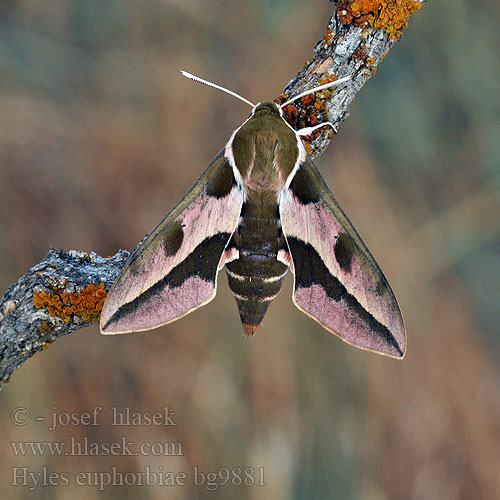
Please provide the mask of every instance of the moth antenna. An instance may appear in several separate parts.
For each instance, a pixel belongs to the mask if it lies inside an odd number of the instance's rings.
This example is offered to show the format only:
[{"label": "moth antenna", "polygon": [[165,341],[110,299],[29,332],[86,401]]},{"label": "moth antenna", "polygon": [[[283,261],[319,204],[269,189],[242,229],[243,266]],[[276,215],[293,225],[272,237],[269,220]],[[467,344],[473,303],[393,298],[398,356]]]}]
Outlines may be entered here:
[{"label": "moth antenna", "polygon": [[334,86],[336,86],[347,81],[351,79],[351,76],[348,76],[322,85],[305,91],[296,96],[282,104],[278,107],[281,109],[286,106],[298,99],[306,95]]},{"label": "moth antenna", "polygon": [[307,136],[311,134],[316,130],[322,127],[326,126],[330,126],[333,130],[335,134],[337,133],[337,129],[333,123],[329,122],[324,122],[322,123],[312,127],[306,127],[301,129],[296,132],[299,136]]},{"label": "moth antenna", "polygon": [[229,94],[237,98],[251,106],[252,108],[256,106],[248,100],[236,93],[221,86],[215,84],[206,80],[202,79],[183,70],[180,70],[183,76],[213,88],[220,90]]}]

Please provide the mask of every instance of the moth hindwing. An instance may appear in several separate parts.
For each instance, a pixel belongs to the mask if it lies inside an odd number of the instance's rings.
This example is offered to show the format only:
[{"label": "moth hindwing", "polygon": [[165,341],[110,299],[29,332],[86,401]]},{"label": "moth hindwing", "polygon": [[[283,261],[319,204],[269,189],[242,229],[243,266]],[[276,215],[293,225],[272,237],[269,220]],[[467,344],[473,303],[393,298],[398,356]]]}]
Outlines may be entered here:
[{"label": "moth hindwing", "polygon": [[224,150],[216,157],[187,195],[167,215],[134,252],[109,291],[101,317],[101,333],[123,333],[152,329],[178,319],[213,299],[216,293],[218,272],[225,264],[229,287],[235,296],[245,334],[251,337],[261,323],[269,305],[281,290],[283,279],[289,268],[294,275],[293,301],[297,307],[328,330],[353,345],[394,357],[404,357],[406,340],[402,316],[390,286],[368,249],[336,201],[311,159],[307,156],[300,137],[284,119],[280,108],[273,102],[263,102],[255,106],[250,116],[232,135]]}]

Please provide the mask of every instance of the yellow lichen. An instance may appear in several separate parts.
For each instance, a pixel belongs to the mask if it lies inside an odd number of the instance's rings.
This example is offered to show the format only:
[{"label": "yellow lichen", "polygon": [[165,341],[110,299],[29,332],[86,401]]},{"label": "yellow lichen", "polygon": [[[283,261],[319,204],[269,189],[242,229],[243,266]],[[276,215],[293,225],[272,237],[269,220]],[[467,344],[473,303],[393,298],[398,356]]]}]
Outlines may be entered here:
[{"label": "yellow lichen", "polygon": [[[104,282],[97,285],[90,284],[85,288],[79,292],[65,292],[60,289],[53,288],[53,292],[48,292],[44,290],[35,292],[33,298],[36,309],[46,308],[52,316],[63,318],[65,322],[70,322],[74,315],[80,317],[86,322],[98,322],[107,292],[106,293]],[[39,329],[40,334],[51,330],[49,325],[44,321]]]},{"label": "yellow lichen", "polygon": [[52,331],[52,328],[47,321],[42,321],[41,325],[39,328],[40,337],[41,336],[45,335],[44,334],[49,332]]},{"label": "yellow lichen", "polygon": [[401,35],[403,28],[407,26],[409,18],[413,13],[421,8],[423,2],[416,0],[394,0],[390,1],[386,0],[340,0],[337,9],[339,17],[344,24],[353,24],[356,26],[378,28],[384,29],[390,36],[392,40],[396,41]]},{"label": "yellow lichen", "polygon": [[44,350],[48,348],[50,344],[52,344],[56,339],[52,337],[50,337],[46,339],[45,342],[43,342],[41,346],[42,350]]}]

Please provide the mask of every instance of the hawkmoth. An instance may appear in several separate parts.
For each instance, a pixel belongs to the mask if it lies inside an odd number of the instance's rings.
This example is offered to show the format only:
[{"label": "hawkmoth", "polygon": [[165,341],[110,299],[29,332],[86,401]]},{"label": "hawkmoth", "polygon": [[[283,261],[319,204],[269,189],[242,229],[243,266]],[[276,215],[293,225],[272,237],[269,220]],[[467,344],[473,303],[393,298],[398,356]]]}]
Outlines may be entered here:
[{"label": "hawkmoth", "polygon": [[212,161],[191,189],[134,251],[108,293],[101,316],[100,325],[102,334],[114,334],[153,329],[178,319],[212,300],[216,294],[218,273],[225,265],[229,286],[235,297],[245,335],[254,335],[272,301],[281,290],[284,277],[289,269],[294,277],[293,302],[299,309],[345,341],[355,346],[397,358],[405,356],[406,336],[401,313],[389,284],[367,247],[337,202],[305,149],[301,138],[319,127],[332,124],[328,122],[296,132],[284,118],[283,108],[299,97],[344,82],[348,77],[307,91],[279,106],[274,102],[262,102],[256,105],[233,92],[184,72],[186,76],[234,95],[252,106],[252,112],[246,121],[233,132],[225,147]]}]

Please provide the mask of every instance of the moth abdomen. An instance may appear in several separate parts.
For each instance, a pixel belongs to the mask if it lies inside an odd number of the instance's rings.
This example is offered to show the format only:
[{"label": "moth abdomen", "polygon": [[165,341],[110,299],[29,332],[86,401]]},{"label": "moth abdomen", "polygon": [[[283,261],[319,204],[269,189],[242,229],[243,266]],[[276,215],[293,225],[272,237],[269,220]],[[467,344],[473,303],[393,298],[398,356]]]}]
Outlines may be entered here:
[{"label": "moth abdomen", "polygon": [[237,232],[233,239],[239,250],[239,258],[226,264],[226,269],[229,286],[235,297],[243,326],[246,336],[252,336],[262,321],[271,301],[276,297],[281,290],[283,279],[287,271],[288,267],[276,259],[282,238],[279,219],[272,217],[258,217],[246,215],[242,220]]},{"label": "moth abdomen", "polygon": [[287,271],[287,267],[277,261],[274,262],[285,269],[279,269],[277,275],[257,276],[251,276],[239,274],[235,269],[234,262],[226,265],[226,271],[228,278],[228,283],[232,292],[240,296],[254,297],[263,297],[267,298],[276,296],[282,288],[282,281]]},{"label": "moth abdomen", "polygon": [[275,268],[280,267],[278,274],[267,275],[267,276],[244,275],[237,272],[239,265],[234,266],[238,261],[244,260],[238,264],[245,266],[245,258],[237,260],[226,265],[226,271],[228,278],[228,284],[235,297],[244,331],[246,336],[252,336],[262,322],[265,315],[270,304],[279,293],[282,287],[282,282],[287,270],[286,266],[276,260],[269,261],[268,265],[272,262]]}]

